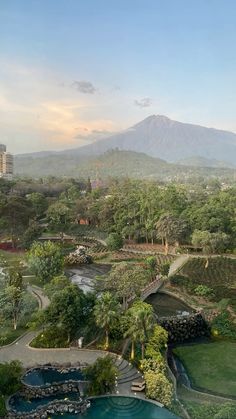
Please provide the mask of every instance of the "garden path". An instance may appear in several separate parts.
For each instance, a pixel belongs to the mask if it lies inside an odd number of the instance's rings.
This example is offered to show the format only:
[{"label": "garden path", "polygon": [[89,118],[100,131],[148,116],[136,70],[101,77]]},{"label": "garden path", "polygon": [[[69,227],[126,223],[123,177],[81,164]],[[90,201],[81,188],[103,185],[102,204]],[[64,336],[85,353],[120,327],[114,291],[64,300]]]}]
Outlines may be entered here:
[{"label": "garden path", "polygon": [[44,293],[43,289],[37,286],[33,285],[28,285],[27,288],[28,292],[29,292],[38,300],[39,306],[40,309],[44,309],[48,307],[50,303],[50,301],[46,295]]}]

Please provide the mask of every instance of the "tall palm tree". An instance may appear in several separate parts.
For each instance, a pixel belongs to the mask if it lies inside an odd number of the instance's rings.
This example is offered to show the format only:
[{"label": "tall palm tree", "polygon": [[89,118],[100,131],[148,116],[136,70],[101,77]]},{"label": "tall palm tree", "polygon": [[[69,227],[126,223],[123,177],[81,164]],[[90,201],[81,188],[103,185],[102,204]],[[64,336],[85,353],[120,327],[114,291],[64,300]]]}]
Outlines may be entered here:
[{"label": "tall palm tree", "polygon": [[108,349],[109,345],[109,331],[111,326],[116,318],[117,318],[121,308],[119,303],[113,295],[109,292],[104,292],[101,296],[97,301],[94,308],[94,312],[96,323],[97,325],[105,330],[105,334],[106,338],[105,343],[105,349]]},{"label": "tall palm tree", "polygon": [[131,316],[131,330],[137,331],[136,335],[137,339],[141,344],[142,350],[142,360],[144,357],[145,349],[145,345],[149,338],[151,332],[152,332],[155,322],[153,307],[149,304],[146,303],[139,300],[135,302],[129,311]]},{"label": "tall palm tree", "polygon": [[131,339],[131,353],[130,357],[132,361],[133,360],[135,356],[135,343],[139,341],[140,339],[140,330],[138,326],[137,328],[137,324],[133,323],[132,322],[130,326],[128,329],[124,334],[124,337],[127,338]]}]

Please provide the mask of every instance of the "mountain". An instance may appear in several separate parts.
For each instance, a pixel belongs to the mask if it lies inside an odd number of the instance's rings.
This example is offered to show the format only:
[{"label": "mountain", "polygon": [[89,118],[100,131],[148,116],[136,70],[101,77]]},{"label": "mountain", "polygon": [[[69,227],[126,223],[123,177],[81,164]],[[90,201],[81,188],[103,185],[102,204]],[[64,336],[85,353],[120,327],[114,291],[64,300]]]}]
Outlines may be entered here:
[{"label": "mountain", "polygon": [[[34,158],[43,157],[50,155],[70,157],[75,158],[75,156],[82,158],[90,156],[98,156],[110,149],[129,150],[144,153],[153,157],[158,157],[169,162],[176,162],[196,156],[200,156],[204,159],[223,161],[225,165],[236,165],[236,134],[231,132],[184,123],[172,120],[165,116],[157,115],[152,115],[128,129],[115,134],[106,136],[105,138],[97,137],[97,141],[81,147],[74,149],[65,150],[61,152],[44,152],[27,154],[16,156],[16,166],[18,166],[18,159],[25,159],[26,156]],[[206,162],[202,162],[204,166]]]},{"label": "mountain", "polygon": [[181,165],[199,167],[204,167],[223,168],[230,168],[235,169],[236,167],[236,166],[227,162],[214,159],[209,159],[204,157],[198,156],[193,156],[191,157],[179,160],[177,163]]},{"label": "mountain", "polygon": [[126,177],[144,179],[156,179],[166,181],[172,180],[179,181],[184,181],[194,177],[201,177],[205,178],[213,177],[234,179],[236,175],[236,170],[198,167],[185,166],[170,163],[158,158],[149,156],[144,153],[140,153],[132,151],[109,150],[100,156],[93,157],[69,156],[59,153],[56,155],[50,155],[38,158],[30,156],[18,159],[16,159],[15,166],[15,172],[20,175],[27,175],[33,177],[39,177],[51,175],[58,176],[66,176],[78,178],[85,178],[89,177],[93,180],[99,178],[104,179],[110,177]]},{"label": "mountain", "polygon": [[75,153],[79,155],[99,155],[110,149],[129,150],[139,152],[143,152],[153,157],[158,157],[169,162],[176,162],[180,160],[194,156],[200,156],[210,159],[222,160],[231,164],[236,164],[236,134],[227,131],[174,121],[164,116],[156,115],[152,115],[127,130],[114,134],[106,138],[89,145],[78,148],[72,151],[67,151],[67,153]]}]

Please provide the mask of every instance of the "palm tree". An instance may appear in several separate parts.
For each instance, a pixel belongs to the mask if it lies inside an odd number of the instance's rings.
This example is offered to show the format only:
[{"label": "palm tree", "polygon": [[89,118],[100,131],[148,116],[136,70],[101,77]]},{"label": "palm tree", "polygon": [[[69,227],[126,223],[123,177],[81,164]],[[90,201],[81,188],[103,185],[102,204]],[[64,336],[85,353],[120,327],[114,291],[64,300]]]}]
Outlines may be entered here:
[{"label": "palm tree", "polygon": [[109,292],[104,292],[101,296],[97,301],[94,308],[94,312],[96,323],[97,325],[105,330],[106,339],[105,344],[105,349],[108,349],[109,345],[109,330],[114,321],[118,316],[120,309],[121,308],[119,303],[113,295]]},{"label": "palm tree", "polygon": [[138,340],[139,341],[140,334],[140,330],[139,329],[135,323],[132,323],[128,329],[124,334],[125,339],[126,338],[130,338],[131,340],[131,353],[130,357],[132,361],[133,360],[135,356],[135,344]]},{"label": "palm tree", "polygon": [[140,300],[135,302],[129,311],[131,315],[131,322],[133,330],[137,330],[137,340],[141,343],[142,351],[142,360],[144,357],[145,345],[149,338],[151,332],[152,332],[155,322],[153,307],[149,304],[145,303]]}]

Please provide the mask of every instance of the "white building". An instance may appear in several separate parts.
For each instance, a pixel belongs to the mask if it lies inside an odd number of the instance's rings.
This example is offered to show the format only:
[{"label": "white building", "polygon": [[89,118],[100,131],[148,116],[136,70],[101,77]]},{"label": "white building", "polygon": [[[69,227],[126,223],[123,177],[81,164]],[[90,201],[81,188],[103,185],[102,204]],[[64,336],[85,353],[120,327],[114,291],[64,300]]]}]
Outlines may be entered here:
[{"label": "white building", "polygon": [[13,175],[13,158],[12,154],[8,153],[6,150],[6,146],[2,144],[0,144],[0,178],[5,178],[11,180]]}]

